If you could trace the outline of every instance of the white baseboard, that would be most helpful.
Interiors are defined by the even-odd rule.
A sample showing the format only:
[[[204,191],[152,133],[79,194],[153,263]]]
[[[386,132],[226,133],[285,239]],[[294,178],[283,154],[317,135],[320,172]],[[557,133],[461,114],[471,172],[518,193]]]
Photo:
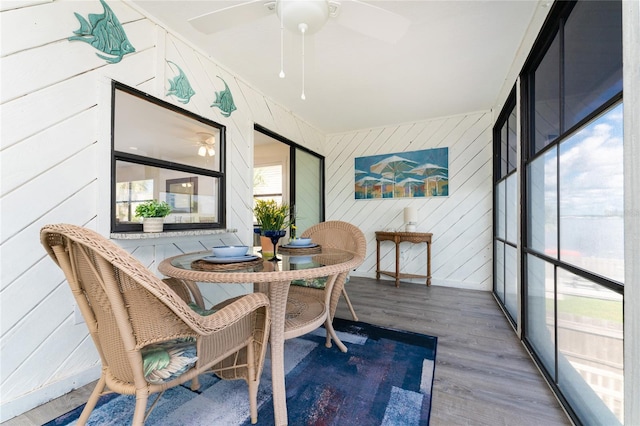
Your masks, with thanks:
[[[492,289],[490,285],[486,285],[481,282],[464,282],[453,280],[440,279],[432,275],[431,286],[439,286],[464,289],[483,291],[491,291]],[[365,272],[353,271],[349,274],[354,277],[361,277],[375,279],[375,272]],[[415,279],[402,279],[401,282],[408,282],[410,283],[426,285],[424,278],[417,278]],[[385,275],[381,275],[380,280],[391,281],[395,281],[394,278]]]

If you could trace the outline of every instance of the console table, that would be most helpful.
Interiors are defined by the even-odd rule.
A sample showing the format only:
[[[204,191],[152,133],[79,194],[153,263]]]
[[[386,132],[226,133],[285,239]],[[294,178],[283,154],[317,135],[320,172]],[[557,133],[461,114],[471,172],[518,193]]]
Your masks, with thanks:
[[[376,279],[379,279],[381,274],[395,278],[395,286],[399,287],[400,278],[426,278],[427,287],[431,285],[431,245],[432,233],[404,232],[396,232],[376,231],[377,256],[376,275]],[[427,275],[408,274],[400,272],[400,253],[399,246],[401,242],[409,242],[414,244],[427,243]],[[395,272],[385,271],[380,270],[380,241],[393,241],[395,244]]]

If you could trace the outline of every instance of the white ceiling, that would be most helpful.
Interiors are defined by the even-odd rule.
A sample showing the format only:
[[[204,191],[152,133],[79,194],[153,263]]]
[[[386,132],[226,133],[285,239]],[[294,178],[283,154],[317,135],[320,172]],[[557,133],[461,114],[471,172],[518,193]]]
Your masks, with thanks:
[[[280,80],[280,22],[275,14],[207,35],[196,30],[187,20],[243,1],[214,0],[185,1],[167,0],[131,0],[141,9],[209,55],[219,64],[286,108],[326,133],[337,133],[490,109],[495,103],[524,35],[537,7],[546,7],[548,3],[535,0],[397,1],[368,1],[378,6],[405,17],[411,22],[406,33],[397,43],[383,42],[343,27],[333,17],[315,34],[306,37],[305,101],[300,99],[302,84],[301,37],[285,31],[284,50],[285,78]]]

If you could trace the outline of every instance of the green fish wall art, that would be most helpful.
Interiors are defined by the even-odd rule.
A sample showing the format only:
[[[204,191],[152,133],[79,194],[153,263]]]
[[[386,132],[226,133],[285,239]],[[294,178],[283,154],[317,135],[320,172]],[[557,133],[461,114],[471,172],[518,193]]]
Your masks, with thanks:
[[[218,107],[221,111],[221,115],[225,117],[229,117],[233,111],[237,109],[234,103],[232,95],[230,90],[226,82],[220,76],[216,76],[223,81],[225,87],[224,91],[216,92],[216,98],[215,102],[210,107]]]
[[[69,41],[82,41],[87,43],[110,57],[96,53],[97,56],[112,64],[120,62],[124,55],[135,52],[135,48],[131,44],[128,39],[121,24],[113,12],[104,0],[100,0],[104,10],[104,14],[89,14],[87,20],[77,13],[74,13],[80,24],[80,28],[73,33],[77,35],[68,38]]]
[[[169,80],[170,88],[167,93],[166,96],[174,95],[178,100],[178,101],[184,104],[187,104],[195,93],[186,76],[183,71],[178,65],[171,61],[167,61],[168,65],[173,65],[178,71],[178,75]]]

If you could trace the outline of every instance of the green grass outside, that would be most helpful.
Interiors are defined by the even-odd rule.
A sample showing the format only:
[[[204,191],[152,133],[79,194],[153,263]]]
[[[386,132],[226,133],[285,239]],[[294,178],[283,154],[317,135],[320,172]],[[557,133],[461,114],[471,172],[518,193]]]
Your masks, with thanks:
[[[623,320],[622,303],[619,301],[615,301],[573,296],[565,296],[558,301],[558,312],[565,313],[586,317],[606,320],[622,324]],[[552,308],[553,301],[548,299],[547,302],[547,308]]]

